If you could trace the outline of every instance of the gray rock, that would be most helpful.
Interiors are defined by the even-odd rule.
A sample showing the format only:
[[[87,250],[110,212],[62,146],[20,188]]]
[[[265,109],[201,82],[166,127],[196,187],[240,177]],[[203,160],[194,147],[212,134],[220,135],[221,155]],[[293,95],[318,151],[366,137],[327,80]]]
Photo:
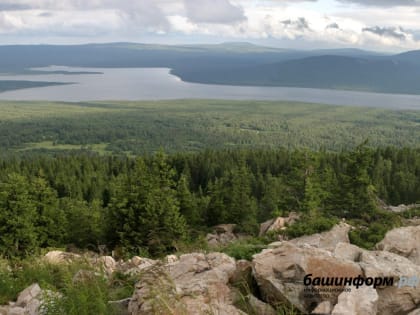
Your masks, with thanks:
[[[334,307],[331,315],[376,315],[378,310],[378,303],[379,299],[378,295],[376,291],[373,287],[369,286],[363,286],[357,289],[354,287],[349,287],[351,290],[351,292],[342,292],[338,298],[338,303]]]
[[[332,252],[336,247],[338,243],[350,243],[348,233],[353,227],[343,222],[333,227],[330,231],[329,231],[308,236],[305,236],[290,240],[291,243],[298,245],[309,245],[314,247],[326,249]]]
[[[405,227],[394,229],[385,234],[385,238],[380,242],[376,245],[376,249],[391,252],[407,258],[417,265],[420,265],[420,226],[408,226],[410,227]]]
[[[333,307],[330,301],[323,301],[313,310],[311,314],[324,315],[328,314],[327,315],[331,314]]]
[[[354,262],[341,259],[332,256],[331,252],[323,249],[305,245],[299,246],[290,242],[283,242],[278,248],[263,250],[261,254],[254,255],[253,264],[254,275],[264,299],[266,301],[273,305],[287,301],[294,305],[303,313],[309,313],[318,305],[325,300],[335,304],[339,293],[333,293],[326,297],[322,297],[315,293],[310,297],[305,297],[303,281],[305,275],[312,274],[312,278],[319,277],[355,277],[362,274],[361,268]]]

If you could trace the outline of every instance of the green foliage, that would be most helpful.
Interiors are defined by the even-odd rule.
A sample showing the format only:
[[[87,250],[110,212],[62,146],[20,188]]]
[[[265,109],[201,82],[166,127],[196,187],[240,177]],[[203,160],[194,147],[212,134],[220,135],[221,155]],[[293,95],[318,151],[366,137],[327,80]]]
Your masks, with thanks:
[[[31,193],[31,185],[23,176],[16,174],[10,174],[4,183],[0,183],[0,255],[8,257],[12,257],[31,254],[37,249],[40,244],[34,220],[37,216],[37,211],[36,204]]]
[[[137,159],[132,175],[119,177],[116,181],[115,194],[111,199],[108,222],[110,227],[109,234],[113,241],[121,244],[135,254],[142,248],[147,248],[152,255],[162,255],[174,249],[175,241],[180,241],[186,238],[186,220],[181,216],[178,201],[176,197],[177,193],[175,189],[174,172],[167,163],[166,157],[159,152],[148,167],[142,159]]]
[[[203,243],[201,235],[215,225],[223,223],[236,223],[237,231],[252,235],[257,233],[258,224],[279,215],[286,216],[291,210],[303,214],[303,219],[289,229],[289,237],[320,232],[329,228],[342,217],[357,222],[357,226],[367,226],[380,219],[376,207],[377,197],[390,204],[413,203],[420,199],[420,151],[416,149],[372,149],[362,146],[355,150],[336,153],[322,151],[292,150],[237,150],[207,151],[194,154],[179,154],[166,156],[162,153],[135,159],[126,157],[100,156],[87,153],[59,155],[53,157],[37,156],[0,158],[0,253],[8,257],[32,255],[41,248],[73,246],[95,250],[101,245],[107,245],[109,250],[116,250],[122,255],[159,256],[172,251],[180,251]]]
[[[230,244],[225,247],[220,248],[220,251],[225,253],[230,256],[236,259],[243,259],[251,261],[254,254],[261,252],[262,249],[266,248],[267,243],[263,239],[257,238],[252,238],[244,240],[237,241]]]
[[[387,232],[392,229],[401,226],[401,219],[400,215],[384,211],[379,211],[371,217],[366,221],[356,220],[350,223],[357,228],[354,230],[350,231],[349,236],[351,243],[363,248],[369,249],[373,249],[375,245],[382,240]]]
[[[316,216],[304,215],[296,222],[292,225],[287,228],[284,233],[290,238],[294,238],[299,237],[305,235],[311,235],[317,233],[323,232],[329,230],[336,224],[339,222],[338,218],[332,217],[324,216],[320,214]]]
[[[47,296],[46,302],[43,306],[43,314],[50,315],[72,315],[83,314],[87,315],[96,314],[113,314],[113,310],[109,307],[108,302],[112,297],[120,297],[123,290],[126,295],[128,285],[133,289],[133,280],[121,277],[109,282],[105,279],[103,275],[94,270],[87,264],[80,262],[67,265],[52,265],[38,260],[28,259],[30,260],[14,261],[12,265],[7,268],[0,265],[0,305],[16,299],[18,293],[33,283],[38,283],[42,289],[50,289],[52,293]]]
[[[316,150],[324,148],[338,152],[342,149],[354,148],[368,138],[372,147],[397,146],[418,147],[420,143],[419,111],[392,111],[383,109],[284,102],[184,100],[178,101],[143,102],[85,103],[74,104],[35,102],[0,102],[1,114],[0,121],[0,148],[14,151],[25,150],[48,153],[76,150],[84,152],[91,150],[103,153],[125,153],[140,154],[156,152],[162,147],[168,152],[195,152],[210,148],[216,149],[237,148],[307,148]]]

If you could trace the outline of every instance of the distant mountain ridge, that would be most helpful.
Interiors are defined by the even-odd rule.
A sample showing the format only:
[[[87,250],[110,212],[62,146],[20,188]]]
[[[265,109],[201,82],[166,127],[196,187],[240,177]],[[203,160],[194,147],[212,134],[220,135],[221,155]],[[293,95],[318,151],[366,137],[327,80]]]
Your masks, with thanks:
[[[20,45],[0,46],[0,73],[26,73],[28,68],[56,65],[84,67],[102,67],[106,68],[123,67],[167,67],[172,69],[172,73],[189,82],[235,85],[277,86],[338,89],[393,93],[420,94],[420,51],[413,51],[392,55],[355,49],[334,49],[303,51],[260,46],[245,42],[230,42],[221,44],[185,45],[170,45],[123,43],[72,45]]]

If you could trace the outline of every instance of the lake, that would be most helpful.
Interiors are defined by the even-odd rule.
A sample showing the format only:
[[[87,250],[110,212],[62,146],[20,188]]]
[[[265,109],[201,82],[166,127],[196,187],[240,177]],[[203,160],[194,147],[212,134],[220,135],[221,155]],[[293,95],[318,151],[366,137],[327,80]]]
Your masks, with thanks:
[[[259,87],[200,84],[184,82],[177,77],[170,74],[170,69],[162,68],[84,68],[51,66],[47,68],[39,68],[35,70],[52,71],[63,71],[78,72],[82,71],[101,72],[94,74],[41,74],[19,75],[0,75],[0,80],[20,80],[66,82],[73,83],[66,85],[33,88],[11,91],[0,93],[0,100],[34,100],[63,101],[126,100],[153,100],[176,99],[219,99],[242,100],[248,99],[257,100],[283,100],[318,103],[338,105],[351,105],[398,109],[413,109],[420,110],[420,95],[381,94],[376,93],[301,88],[279,87]]]

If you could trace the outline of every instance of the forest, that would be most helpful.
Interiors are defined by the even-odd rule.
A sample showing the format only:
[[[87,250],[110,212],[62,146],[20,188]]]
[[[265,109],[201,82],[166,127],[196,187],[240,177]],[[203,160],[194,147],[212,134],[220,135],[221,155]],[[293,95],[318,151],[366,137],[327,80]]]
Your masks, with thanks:
[[[172,101],[66,103],[62,102],[0,102],[0,306],[16,299],[19,293],[34,282],[65,297],[51,300],[44,314],[117,314],[108,303],[130,297],[139,277],[116,274],[107,282],[100,274],[86,282],[76,283],[72,280],[82,270],[92,270],[89,264],[52,265],[41,262],[45,253],[56,249],[87,255],[112,254],[115,259],[127,260],[135,255],[152,258],[162,258],[167,254],[219,251],[237,259],[251,260],[252,256],[280,237],[288,239],[325,231],[344,219],[355,228],[349,233],[352,244],[371,249],[391,229],[408,224],[408,220],[420,216],[419,208],[401,213],[390,212],[386,205],[420,204],[420,112],[416,111],[280,102],[178,100]],[[207,233],[213,232],[215,224],[236,223],[235,233],[247,236],[230,244],[211,247],[206,239]],[[259,223],[280,216],[287,216],[292,212],[298,212],[300,219],[283,231],[259,236]],[[277,314],[297,314],[287,305],[281,305]]]
[[[97,250],[98,245],[106,245],[108,249],[118,251],[122,256],[135,254],[156,257],[179,250],[198,241],[212,226],[222,223],[236,223],[238,231],[255,236],[258,230],[258,224],[275,216],[284,215],[293,210],[302,214],[301,220],[286,231],[292,236],[308,234],[327,229],[343,218],[359,228],[353,232],[353,242],[370,248],[391,228],[401,224],[401,217],[381,209],[380,204],[385,203],[394,205],[420,202],[420,149],[393,148],[373,149],[363,144],[351,150],[338,152],[278,149],[207,150],[197,153],[176,153],[167,155],[162,151],[140,157],[104,156],[94,153],[61,154],[32,156],[7,156],[0,161],[0,256],[11,258],[37,254],[41,248],[62,247]]]
[[[334,106],[288,102],[192,100],[175,100],[171,101],[59,103],[37,102],[1,102],[0,133],[0,154],[22,152],[29,154],[40,152],[44,153],[71,150],[94,151],[102,154],[115,155],[141,155],[159,151],[162,147],[167,153],[186,152],[199,152],[209,148],[214,149],[270,149],[281,148],[337,151],[353,149],[367,139],[369,147],[420,147],[420,112],[412,110],[389,110],[376,108],[341,106]]]

